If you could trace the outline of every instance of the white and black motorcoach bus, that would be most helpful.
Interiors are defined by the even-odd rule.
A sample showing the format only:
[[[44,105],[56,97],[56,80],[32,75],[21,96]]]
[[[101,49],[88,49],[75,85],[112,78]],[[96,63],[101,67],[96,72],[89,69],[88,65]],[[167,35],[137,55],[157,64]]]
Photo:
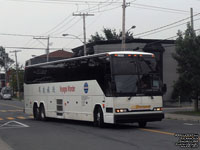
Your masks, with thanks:
[[[147,122],[156,121],[160,121],[164,118],[164,114],[162,110],[163,105],[162,94],[163,85],[159,73],[156,68],[157,66],[154,54],[150,53],[129,51],[118,51],[79,57],[56,61],[27,66],[25,70],[24,96],[25,100],[25,112],[28,114],[33,115],[35,119],[44,120],[48,117],[75,120],[91,121],[98,126],[102,126],[106,123],[114,124],[121,123],[127,123],[138,122],[140,127],[145,127]]]

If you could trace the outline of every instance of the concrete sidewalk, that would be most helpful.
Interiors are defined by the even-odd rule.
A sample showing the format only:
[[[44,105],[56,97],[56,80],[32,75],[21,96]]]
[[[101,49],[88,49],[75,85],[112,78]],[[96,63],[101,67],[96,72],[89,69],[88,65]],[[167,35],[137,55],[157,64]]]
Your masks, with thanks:
[[[11,147],[0,138],[0,150],[13,150]]]
[[[200,122],[200,116],[185,115],[181,114],[177,114],[174,112],[181,111],[192,111],[193,109],[193,107],[180,107],[174,108],[174,107],[172,108],[164,108],[165,116],[166,119],[182,120],[187,121],[191,121]]]
[[[188,121],[192,121],[199,122],[200,124],[200,116],[195,116],[185,115],[177,114],[169,113],[165,113],[165,118],[168,119],[181,120]]]

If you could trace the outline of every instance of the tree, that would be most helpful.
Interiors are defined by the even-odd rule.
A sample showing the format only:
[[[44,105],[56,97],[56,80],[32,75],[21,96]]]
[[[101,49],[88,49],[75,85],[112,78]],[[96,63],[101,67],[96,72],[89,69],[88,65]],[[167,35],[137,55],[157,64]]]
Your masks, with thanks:
[[[10,80],[9,78],[10,82],[10,85],[13,90],[13,92],[17,92],[17,84],[16,69],[14,68],[10,68],[9,72]],[[19,80],[19,85],[20,89],[19,90],[21,94],[24,90],[23,86],[24,82],[24,67],[22,66],[20,66],[18,70]]]
[[[177,71],[179,73],[179,77],[177,81],[175,82],[174,87],[174,94],[175,96],[179,96],[187,98],[194,98],[195,100],[194,110],[198,112],[198,99],[200,95],[200,36],[196,36],[195,32],[194,31],[191,27],[192,26],[188,25],[187,30],[183,33],[179,31],[178,33],[178,37],[176,41],[176,52],[173,56],[175,60],[176,60],[178,64]]]
[[[107,40],[121,40],[122,32],[117,33],[116,30],[117,29],[103,28],[103,36],[101,35],[97,32],[96,31],[95,35],[91,35],[91,40],[90,38],[89,43],[100,41]],[[126,32],[126,40],[130,40],[134,39],[133,36],[133,34],[129,32]]]
[[[5,51],[5,50],[1,45],[0,47],[0,66],[1,68],[5,68],[5,58],[6,60],[6,64],[8,69],[14,62],[14,60],[12,60],[12,59],[8,57],[8,55]]]

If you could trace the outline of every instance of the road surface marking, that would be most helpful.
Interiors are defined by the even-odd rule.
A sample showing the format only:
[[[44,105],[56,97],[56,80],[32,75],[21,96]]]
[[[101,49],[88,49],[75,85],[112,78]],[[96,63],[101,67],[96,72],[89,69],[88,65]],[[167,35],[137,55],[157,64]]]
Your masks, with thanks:
[[[21,110],[0,110],[0,112],[6,113],[7,112],[22,112],[24,110],[19,109]]]
[[[9,112],[22,112],[24,110],[6,110]]]
[[[5,110],[0,110],[0,112],[8,112]]]
[[[21,116],[15,118],[19,119],[27,119],[25,117]]]
[[[151,132],[160,133],[160,134],[173,135],[174,137],[175,133],[168,132],[156,130],[151,129],[139,128],[141,130]],[[199,136],[199,140],[200,142],[200,138]]]
[[[33,119],[35,117],[31,116],[29,116],[27,117]]]
[[[0,103],[0,105],[13,107],[15,108],[22,109],[24,108],[13,105],[6,104]]]
[[[8,120],[14,120],[16,118],[11,117],[7,117]]]
[[[22,116],[15,116],[17,117],[12,117],[0,118],[0,121],[5,120],[12,120],[19,119],[23,120],[28,119],[33,119],[35,117],[31,116],[24,116],[26,117]]]
[[[175,135],[175,133],[167,132],[156,130],[151,129],[139,128],[140,130],[152,132],[164,134],[169,135]]]
[[[190,125],[190,126],[195,124],[188,123],[184,123],[184,125]]]
[[[15,128],[26,127],[30,127],[28,125],[15,121],[10,121],[6,123],[5,123],[1,125],[0,124],[0,129],[11,128]]]

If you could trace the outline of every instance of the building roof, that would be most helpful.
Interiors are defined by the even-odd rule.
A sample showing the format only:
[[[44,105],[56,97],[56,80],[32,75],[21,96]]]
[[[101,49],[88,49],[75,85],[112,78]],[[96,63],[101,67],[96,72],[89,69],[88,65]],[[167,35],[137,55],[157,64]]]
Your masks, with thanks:
[[[56,58],[54,57],[59,58],[69,58],[73,56],[73,53],[62,50],[59,50],[49,53],[49,58]],[[44,57],[48,56],[45,54],[43,55],[37,56],[40,57]]]
[[[139,43],[154,44],[160,43],[163,44],[175,44],[175,40],[158,39],[133,39],[129,40],[131,39],[126,39],[126,43]],[[91,47],[96,45],[100,45],[113,44],[119,44],[123,41],[119,40],[106,40],[104,41],[99,41],[91,43],[89,43],[88,42],[87,47]],[[75,52],[81,49],[83,49],[83,44],[82,46],[76,47],[71,50],[74,52]]]

